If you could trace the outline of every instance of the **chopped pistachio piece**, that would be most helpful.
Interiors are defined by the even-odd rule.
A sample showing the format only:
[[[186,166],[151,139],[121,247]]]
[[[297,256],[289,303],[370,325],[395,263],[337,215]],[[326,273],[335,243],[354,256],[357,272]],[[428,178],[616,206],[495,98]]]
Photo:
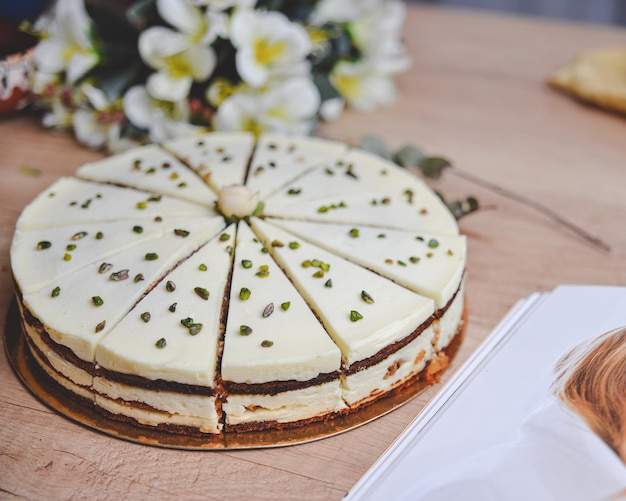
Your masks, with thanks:
[[[148,261],[158,260],[158,254],[156,253],[146,253],[145,255],[145,259]]]
[[[246,325],[241,325],[239,329],[239,331],[240,335],[245,336],[247,336],[251,334],[253,329]]]
[[[51,293],[51,297],[58,297],[60,293],[61,290],[59,286],[58,286],[54,288]]]
[[[274,309],[274,303],[269,303],[264,309],[262,314],[263,318],[267,318],[268,317],[273,313]]]
[[[361,293],[361,297],[363,301],[369,304],[373,304],[374,302],[374,301],[370,294],[363,290]]]
[[[281,303],[281,308],[283,311],[287,311],[289,309],[290,305],[290,301],[285,302]]]
[[[104,303],[103,299],[99,296],[94,296],[90,299],[92,299],[92,303],[96,306],[100,306],[104,304]]]
[[[273,341],[269,340],[264,340],[261,342],[261,346],[266,348],[269,347],[273,346]]]
[[[160,339],[156,341],[155,346],[160,349],[164,348],[166,346],[166,342],[165,338],[160,338]]]
[[[363,317],[359,312],[355,310],[351,310],[350,313],[350,319],[353,323],[364,318]]]
[[[239,297],[242,300],[248,300],[251,295],[251,290],[245,287],[240,288]]]

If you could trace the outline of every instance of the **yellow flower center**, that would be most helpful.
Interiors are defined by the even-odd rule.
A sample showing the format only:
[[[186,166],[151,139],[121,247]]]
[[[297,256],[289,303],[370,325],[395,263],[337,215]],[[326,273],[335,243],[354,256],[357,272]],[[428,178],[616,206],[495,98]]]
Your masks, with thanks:
[[[284,42],[271,43],[264,39],[260,39],[255,41],[254,47],[255,51],[255,57],[258,63],[265,65],[269,64],[281,55],[284,51],[286,47],[286,43]]]
[[[361,89],[360,82],[358,78],[354,76],[342,75],[335,75],[333,79],[334,86],[341,95],[346,97],[350,99],[356,98],[361,94]]]
[[[167,58],[167,68],[172,77],[177,79],[182,78],[188,76],[192,74],[192,70],[191,65],[189,60],[181,54],[176,54]]]
[[[257,138],[264,132],[264,128],[257,121],[250,117],[247,117],[243,122],[241,128],[243,131],[247,131],[252,133]]]

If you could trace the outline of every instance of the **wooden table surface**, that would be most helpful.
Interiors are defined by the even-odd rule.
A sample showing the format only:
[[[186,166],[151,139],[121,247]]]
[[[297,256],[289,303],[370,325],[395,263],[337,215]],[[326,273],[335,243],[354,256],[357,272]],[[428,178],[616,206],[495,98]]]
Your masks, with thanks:
[[[431,152],[446,155],[461,169],[535,200],[606,241],[611,247],[610,253],[596,248],[541,214],[513,200],[449,173],[431,185],[451,198],[474,194],[486,209],[461,220],[461,229],[469,238],[468,296],[470,312],[469,326],[463,347],[444,381],[459,367],[516,301],[534,291],[547,291],[562,283],[626,284],[626,119],[585,106],[545,87],[545,76],[584,49],[626,45],[626,30],[578,24],[558,23],[464,11],[410,7],[405,29],[407,46],[414,60],[412,69],[398,79],[401,94],[395,106],[371,114],[347,113],[321,130],[324,135],[354,143],[367,132],[382,135],[395,147],[411,141]],[[0,498],[14,499],[125,498],[243,499],[341,499],[441,387],[433,387],[403,407],[361,428],[313,443],[283,448],[246,451],[194,452],[154,448],[111,438],[73,423],[40,403],[18,382],[2,350],[0,356]],[[35,116],[17,115],[0,119],[0,331],[4,335],[6,313],[14,295],[8,255],[15,222],[24,206],[59,176],[71,174],[81,163],[103,156],[79,147],[71,137],[43,130]],[[40,176],[26,175],[24,168],[40,170]]]

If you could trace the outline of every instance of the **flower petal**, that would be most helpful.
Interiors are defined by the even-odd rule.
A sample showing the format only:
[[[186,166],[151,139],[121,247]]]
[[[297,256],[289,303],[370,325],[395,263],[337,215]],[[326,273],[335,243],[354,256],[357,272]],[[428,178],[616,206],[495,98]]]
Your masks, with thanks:
[[[206,28],[204,21],[204,17],[199,9],[186,0],[157,0],[157,9],[161,17],[181,32],[191,36],[196,36],[204,32]]]
[[[189,41],[181,34],[164,27],[157,26],[146,29],[140,36],[138,46],[141,57],[148,65],[155,69],[160,69],[164,67],[166,58],[182,52],[187,49],[190,45]]]
[[[179,78],[174,78],[169,74],[163,71],[151,74],[148,78],[146,84],[146,88],[150,96],[156,99],[168,101],[178,101],[184,99],[188,96],[192,83],[192,77],[188,76]]]
[[[128,90],[123,97],[123,105],[124,111],[130,121],[139,128],[149,129],[152,117],[151,110],[151,102],[150,98],[144,86],[136,85]]]
[[[98,60],[97,54],[90,52],[77,52],[69,60],[67,64],[67,77],[68,83],[72,84],[74,83],[83,76],[92,68],[97,64]]]

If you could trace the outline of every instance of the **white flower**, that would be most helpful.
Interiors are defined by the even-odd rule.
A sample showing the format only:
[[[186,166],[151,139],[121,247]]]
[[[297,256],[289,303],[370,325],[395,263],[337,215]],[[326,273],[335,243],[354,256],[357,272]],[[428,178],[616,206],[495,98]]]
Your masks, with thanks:
[[[186,0],[157,0],[157,8],[162,18],[179,31],[160,26],[151,27],[144,31],[139,37],[139,51],[143,60],[158,72],[149,76],[146,84],[149,94],[156,99],[174,101],[186,98],[193,82],[204,82],[212,73],[216,64],[216,54],[210,46],[220,34],[224,32],[224,19],[222,15],[211,12],[204,13]]]
[[[82,0],[59,0],[57,4],[52,18],[47,26],[48,31],[47,37],[38,44],[34,51],[34,62],[39,71],[46,73],[57,73],[65,71],[67,80],[71,85],[88,72],[98,62],[99,58],[90,38],[91,21],[87,14]]]
[[[396,89],[390,74],[382,72],[372,65],[362,62],[352,63],[343,61],[336,64],[331,73],[330,78],[333,85],[349,105],[361,111],[370,111],[380,106],[391,104],[396,99]]]
[[[302,135],[310,133],[314,124],[313,120],[320,105],[320,98],[316,87],[309,78],[301,77],[275,83],[266,90],[256,91],[252,89],[236,92],[223,101],[222,105],[218,108],[214,124],[216,129],[226,131],[250,131],[257,135],[267,131],[288,133]]]
[[[225,217],[230,218],[234,217],[239,218],[250,216],[255,212],[259,203],[259,197],[258,193],[251,190],[251,189],[241,185],[229,185],[221,189],[218,195],[218,199],[217,203],[220,211]]]
[[[115,107],[107,98],[102,90],[89,84],[83,84],[80,88],[87,100],[89,105],[80,108],[75,111],[73,118],[74,131],[79,142],[91,148],[100,148],[104,146],[116,143],[120,139],[121,126],[124,116],[121,109]]]
[[[313,13],[311,22],[315,25],[321,25],[325,23],[347,23],[355,20],[370,11],[377,9],[386,0],[321,0],[317,4]]]
[[[405,16],[405,5],[396,1],[382,3],[360,17],[351,24],[349,29],[353,41],[362,54],[363,58],[370,60],[371,64],[375,65],[378,71],[389,74],[404,71],[410,66],[410,60],[401,41],[402,26]]]
[[[143,86],[138,85],[133,87],[126,92],[123,99],[123,105],[124,111],[131,123],[140,128],[148,130],[150,141],[159,142],[192,132],[197,128],[188,123],[189,117],[188,103],[185,99],[174,102],[157,100],[151,97]]]
[[[236,9],[241,8],[245,9],[254,7],[256,0],[191,0],[194,5],[205,6],[212,10],[219,11],[223,11],[232,8]]]
[[[239,74],[244,81],[255,88],[266,84],[273,77],[283,77],[307,74],[309,70],[309,65],[305,59],[312,47],[308,34],[302,26],[292,22],[282,13],[241,10],[233,14],[230,30],[231,41],[236,50],[236,66]]]
[[[321,119],[327,121],[333,121],[338,118],[345,107],[345,100],[339,97],[327,99],[323,102],[320,107],[319,114]]]

